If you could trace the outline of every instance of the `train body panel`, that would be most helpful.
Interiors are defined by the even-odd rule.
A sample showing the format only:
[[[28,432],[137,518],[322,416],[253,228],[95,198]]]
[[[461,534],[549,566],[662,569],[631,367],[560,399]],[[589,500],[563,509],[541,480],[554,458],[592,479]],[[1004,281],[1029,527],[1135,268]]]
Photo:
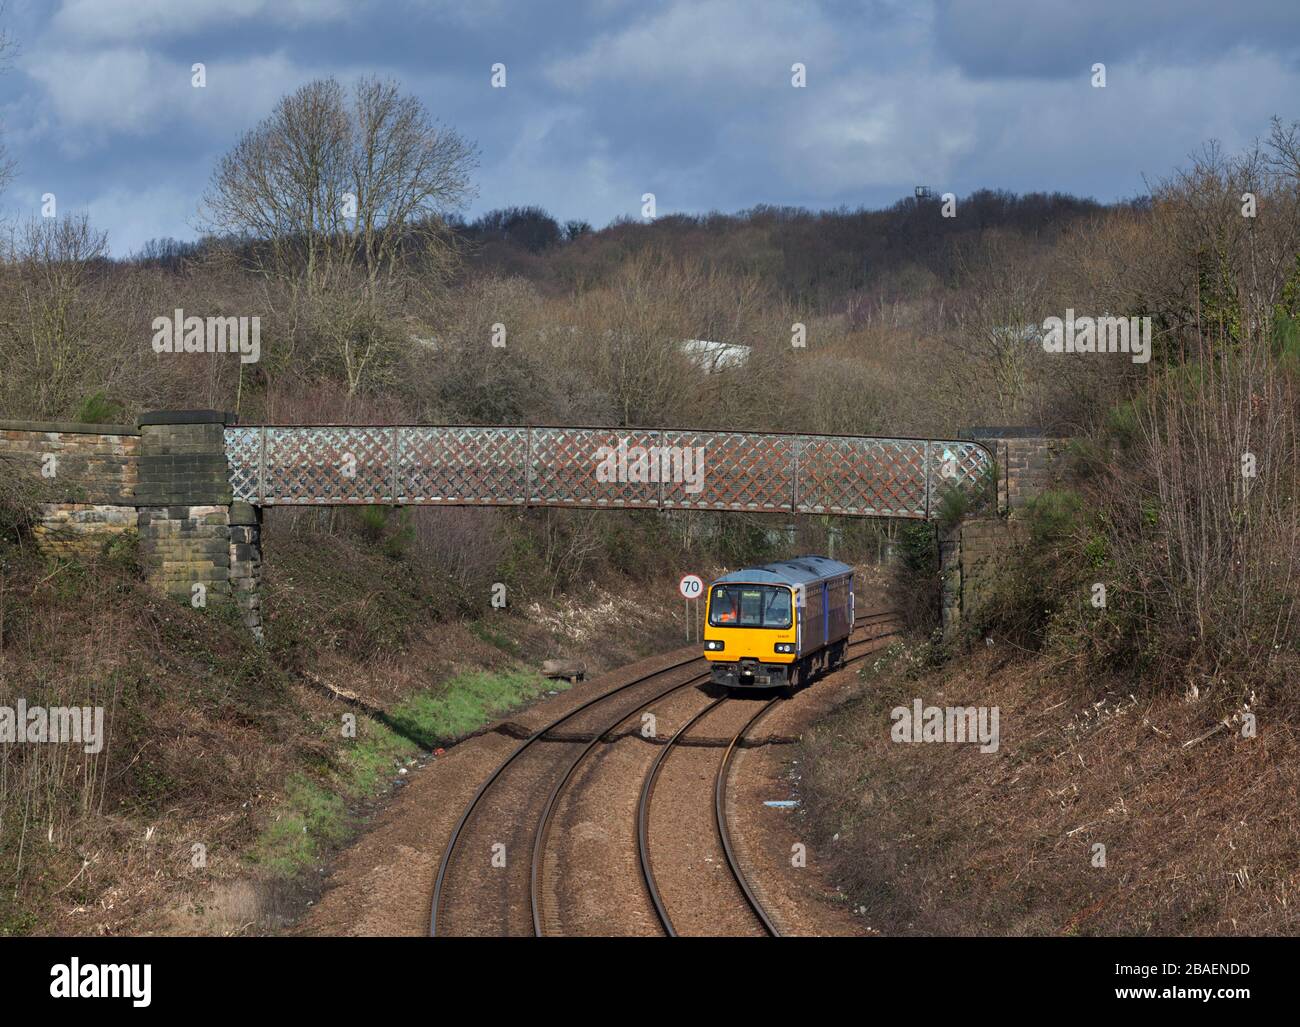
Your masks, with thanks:
[[[803,683],[816,671],[842,661],[854,618],[853,567],[821,557],[806,556],[731,572],[709,586],[704,630],[705,658],[710,662],[713,682],[730,688],[765,687],[791,688]]]

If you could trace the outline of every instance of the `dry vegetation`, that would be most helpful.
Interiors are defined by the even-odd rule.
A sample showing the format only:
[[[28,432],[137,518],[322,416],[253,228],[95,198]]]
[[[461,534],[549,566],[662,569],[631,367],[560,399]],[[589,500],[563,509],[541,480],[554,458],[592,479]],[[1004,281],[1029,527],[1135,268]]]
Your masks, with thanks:
[[[1207,705],[1133,693],[1125,679],[1087,680],[1004,647],[978,652],[942,673],[908,673],[909,658],[901,656],[865,677],[867,698],[804,737],[801,791],[810,820],[810,852],[841,886],[867,926],[886,935],[1154,935],[1293,934],[1300,930],[1300,750],[1293,724],[1272,723],[1251,740],[1225,730],[1187,748],[1217,723]],[[928,706],[1000,706],[1000,750],[987,756],[975,746],[891,742],[890,709],[920,696]],[[1094,866],[1096,844],[1105,845],[1105,868]]]
[[[1076,254],[1079,310],[1150,311],[1157,353],[1148,377],[1123,389],[1099,379],[1072,449],[1068,479],[1025,511],[1030,533],[1005,562],[990,598],[974,619],[961,663],[933,670],[943,654],[931,645],[901,650],[866,677],[863,698],[808,737],[803,764],[811,827],[846,892],[874,929],[887,933],[1294,934],[1300,866],[1300,765],[1297,761],[1297,559],[1300,555],[1297,359],[1300,288],[1300,153],[1296,128],[1277,123],[1268,142],[1239,157],[1212,148],[1155,189],[1149,211],[1095,224]],[[1001,749],[990,756],[969,745],[901,745],[890,741],[891,708],[924,705],[1000,707]],[[1013,382],[1019,367],[990,353],[989,380]],[[930,572],[920,543],[907,550],[914,569]],[[1257,197],[1257,217],[1242,216],[1247,192]],[[1097,584],[1106,586],[1104,607],[1093,603]],[[1096,845],[1105,845],[1105,867],[1096,865]]]
[[[463,609],[467,598],[454,579],[391,555],[382,542],[339,525],[336,534],[280,538],[270,559],[265,600],[269,644],[258,648],[239,624],[158,596],[142,582],[131,551],[118,547],[94,561],[50,563],[28,547],[7,548],[0,560],[0,704],[104,706],[106,745],[95,754],[74,745],[4,745],[0,755],[0,933],[264,933],[301,912],[329,850],[347,839],[362,816],[394,785],[404,767],[505,711],[494,699],[516,702],[546,688],[533,669],[558,652],[583,660],[593,674],[680,643],[680,613],[667,580],[647,600],[645,584],[586,585],[578,594],[524,601],[513,595],[508,610]],[[601,607],[622,630],[583,631],[583,612]],[[341,735],[341,716],[358,717],[356,741]],[[206,865],[194,866],[194,844],[205,846]]]
[[[848,825],[841,870],[888,930],[1291,930],[1294,823],[1260,805],[1237,835],[1227,819],[1235,796],[1290,796],[1294,714],[1298,324],[1300,313],[1300,142],[1280,123],[1268,143],[1239,158],[1212,150],[1140,201],[1108,207],[1059,195],[972,194],[945,220],[936,202],[908,199],[887,210],[819,213],[786,209],[617,223],[599,231],[528,208],[500,210],[467,224],[455,215],[473,192],[474,146],[388,83],[319,81],[297,90],[220,161],[202,205],[212,234],[194,244],[160,240],[128,260],[109,260],[105,238],[83,218],[41,219],[14,231],[0,268],[0,416],[113,422],[159,406],[233,409],[247,422],[574,423],[946,436],[970,424],[1034,424],[1075,433],[1077,479],[1033,510],[1034,534],[975,629],[1052,662],[975,668],[957,691],[1005,706],[1017,725],[998,761],[937,747],[901,754],[882,745],[876,698],[841,722],[850,753],[823,739],[812,744],[818,823]],[[266,521],[268,650],[144,594],[128,545],[91,564],[48,564],[25,543],[23,494],[0,494],[0,653],[8,694],[105,701],[115,708],[111,745],[97,759],[4,752],[0,825],[0,932],[145,921],[107,916],[112,888],[163,857],[141,838],[163,818],[169,863],[197,831],[234,842],[228,874],[256,843],[271,807],[340,771],[341,752],[323,725],[337,713],[302,682],[306,672],[345,680],[380,707],[432,682],[449,646],[509,653],[515,633],[482,627],[493,582],[507,583],[513,610],[638,590],[678,569],[740,564],[785,550],[766,519],[571,512],[274,510]],[[1145,367],[1119,357],[1049,356],[1024,330],[1066,310],[1153,316],[1157,356]],[[151,322],[179,307],[191,315],[260,316],[262,360],[153,352]],[[1076,825],[1100,817],[1112,832],[1119,870],[1100,885],[1075,860]],[[1251,744],[1222,736],[1184,753],[1173,741],[1248,704],[1261,713],[1261,736]],[[694,338],[750,347],[746,365],[703,373],[679,345]],[[1109,695],[1138,705],[1105,726],[1069,733],[1067,719]],[[845,525],[839,556],[870,559],[893,525]],[[909,535],[912,576],[932,575],[930,535]],[[825,549],[827,524],[810,519],[795,548]],[[934,614],[932,579],[908,609],[917,625]],[[1095,580],[1110,589],[1105,612],[1086,603]],[[1258,218],[1242,218],[1240,195],[1258,196]],[[954,796],[981,810],[971,831]],[[807,325],[807,348],[790,346],[795,323]],[[853,835],[867,813],[885,830]],[[1256,477],[1241,477],[1243,453],[1255,456]],[[904,901],[915,891],[922,905],[905,920]]]

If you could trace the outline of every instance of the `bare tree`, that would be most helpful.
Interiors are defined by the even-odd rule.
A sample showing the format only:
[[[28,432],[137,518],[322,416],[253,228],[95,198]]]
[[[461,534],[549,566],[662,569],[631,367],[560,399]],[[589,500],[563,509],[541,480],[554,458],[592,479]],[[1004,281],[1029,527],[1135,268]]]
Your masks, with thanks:
[[[965,289],[964,301],[954,312],[957,330],[952,344],[967,360],[959,369],[954,369],[956,389],[969,389],[972,384],[990,388],[996,398],[996,416],[1014,420],[1023,416],[1028,405],[1037,340],[1033,332],[1042,318],[1047,279],[1040,255],[1018,238],[994,231],[971,249],[957,251],[959,273]],[[973,384],[968,376],[978,376]]]
[[[8,410],[30,410],[35,416],[71,416],[91,389],[111,389],[137,372],[140,363],[125,352],[120,317],[124,319],[130,298],[104,294],[95,288],[95,280],[107,251],[106,236],[92,227],[85,215],[56,218],[34,218],[20,225],[7,246],[0,298],[0,403]]]
[[[381,273],[390,273],[402,256],[404,248],[413,243],[423,248],[442,244],[442,238],[433,232],[444,212],[462,206],[470,194],[469,174],[477,162],[475,148],[455,132],[437,128],[418,99],[400,94],[395,83],[368,78],[358,81],[354,93],[355,143],[352,149],[349,172],[356,199],[357,216],[351,223],[350,241],[358,242],[369,283],[373,286]]]
[[[462,207],[472,194],[469,175],[477,163],[477,150],[457,133],[434,122],[418,98],[401,94],[395,83],[365,77],[354,85],[350,104],[337,80],[330,78],[310,82],[281,100],[268,118],[249,132],[219,161],[200,209],[204,230],[236,238],[247,244],[256,269],[262,274],[304,286],[309,295],[350,278],[359,263],[369,293],[381,279],[397,270],[405,255],[446,248],[446,235],[438,231],[444,213]]]
[[[291,327],[284,346],[297,349],[299,331],[312,346],[301,350],[309,362],[346,377],[349,396],[382,384],[392,373],[400,335],[394,325],[412,305],[434,301],[455,265],[455,250],[443,215],[463,205],[471,195],[470,173],[478,161],[475,148],[454,131],[437,125],[417,98],[402,94],[396,84],[372,78],[359,79],[349,95],[335,79],[311,81],[283,99],[219,161],[200,209],[205,231],[231,238],[266,286],[266,301],[275,312],[287,291],[288,303],[281,321]]]

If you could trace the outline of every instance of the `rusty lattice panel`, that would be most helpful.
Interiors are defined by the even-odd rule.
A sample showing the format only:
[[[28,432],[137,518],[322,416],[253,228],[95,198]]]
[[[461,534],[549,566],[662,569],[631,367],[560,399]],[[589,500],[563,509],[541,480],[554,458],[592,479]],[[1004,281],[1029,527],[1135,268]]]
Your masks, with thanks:
[[[390,503],[394,500],[392,477],[395,429],[382,427],[310,427],[306,428],[267,428],[264,453],[263,500],[266,504],[316,504],[320,505]]]
[[[403,503],[427,505],[523,505],[527,497],[527,474],[528,429],[522,428],[458,427],[411,427],[399,429],[399,491]]]
[[[971,493],[984,484],[985,473],[991,468],[992,462],[988,453],[981,445],[968,441],[936,441],[930,443],[929,510],[933,513],[937,510],[946,490],[953,489]]]
[[[988,452],[975,442],[636,429],[467,427],[246,427],[226,428],[226,448],[234,497],[262,505],[398,503],[440,505],[534,505],[598,508],[649,508],[833,514],[918,518],[932,517],[947,488],[975,490],[992,464]]]
[[[663,506],[667,508],[769,512],[790,511],[794,493],[794,457],[796,437],[785,435],[761,435],[736,433],[664,431],[664,446],[682,455],[683,463],[688,457],[701,472],[700,491],[693,491],[697,482],[677,481],[665,486]]]
[[[664,470],[658,431],[569,428],[538,428],[531,431],[530,466],[530,501],[540,505],[629,508],[659,507],[660,503],[660,480]]]
[[[856,437],[829,437],[807,436],[800,439],[797,512],[920,518],[926,517],[927,490],[925,473],[927,441],[921,440],[893,440]]]
[[[227,427],[224,432],[224,437],[229,476],[234,498],[252,502],[260,502],[259,477],[261,444],[263,429],[256,427]]]

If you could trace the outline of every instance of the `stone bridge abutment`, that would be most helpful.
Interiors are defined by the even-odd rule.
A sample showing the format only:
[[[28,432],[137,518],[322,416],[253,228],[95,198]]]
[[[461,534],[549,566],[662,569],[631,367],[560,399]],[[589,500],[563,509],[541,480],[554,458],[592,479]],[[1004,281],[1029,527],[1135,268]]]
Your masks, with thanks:
[[[34,534],[41,548],[58,555],[88,555],[129,530],[138,532],[140,561],[149,584],[197,607],[234,602],[245,626],[260,640],[262,633],[259,586],[261,577],[260,512],[248,503],[233,501],[224,446],[224,430],[234,415],[203,410],[154,412],[140,416],[136,427],[58,422],[0,421],[0,463],[2,472],[36,478],[41,504]]]
[[[995,458],[997,508],[965,517],[955,525],[939,527],[938,536],[942,598],[942,625],[945,639],[953,639],[981,602],[1002,561],[1006,559],[1012,549],[1026,539],[1026,525],[1022,518],[1035,498],[1058,481],[1062,472],[1061,458],[1070,439],[1048,434],[1038,427],[982,427],[961,431],[961,437],[981,442]]]

